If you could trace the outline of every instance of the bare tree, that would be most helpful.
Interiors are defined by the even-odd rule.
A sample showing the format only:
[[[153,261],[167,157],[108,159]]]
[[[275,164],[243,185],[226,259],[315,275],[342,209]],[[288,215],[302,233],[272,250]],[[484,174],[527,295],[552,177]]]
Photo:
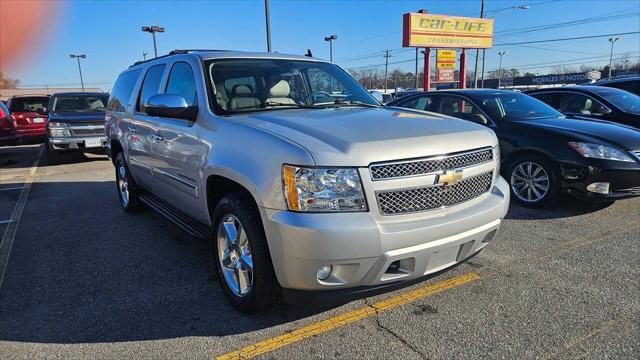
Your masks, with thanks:
[[[20,82],[20,80],[11,78],[5,78],[3,73],[0,70],[0,89],[14,89],[19,86]]]

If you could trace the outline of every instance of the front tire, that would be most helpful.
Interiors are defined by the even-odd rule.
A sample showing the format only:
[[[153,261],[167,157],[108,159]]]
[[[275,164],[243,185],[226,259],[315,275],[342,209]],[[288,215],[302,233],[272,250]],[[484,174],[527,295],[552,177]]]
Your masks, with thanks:
[[[259,312],[278,301],[280,293],[280,288],[275,275],[265,235],[257,208],[250,197],[241,193],[234,193],[225,197],[218,203],[212,219],[213,229],[212,249],[213,253],[213,262],[217,272],[222,289],[232,306],[242,312],[249,313]]]
[[[559,189],[559,182],[556,170],[552,163],[542,157],[534,155],[527,155],[518,158],[513,161],[508,168],[507,175],[509,180],[512,198],[520,205],[525,207],[538,208],[550,205],[556,200]]]
[[[141,211],[143,207],[143,205],[139,197],[140,193],[140,189],[132,177],[122,152],[119,152],[115,159],[116,184],[119,202],[124,210],[129,213],[133,213]]]

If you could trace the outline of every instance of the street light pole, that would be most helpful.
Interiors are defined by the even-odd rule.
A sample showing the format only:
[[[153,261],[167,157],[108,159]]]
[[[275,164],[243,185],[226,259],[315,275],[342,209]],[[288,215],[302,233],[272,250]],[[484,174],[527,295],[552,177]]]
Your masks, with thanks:
[[[479,55],[479,49],[476,49],[475,55],[475,59],[474,80],[474,88],[477,88],[478,82],[478,77]],[[480,18],[484,18],[484,8],[485,2],[486,1],[482,0],[481,5],[481,9]],[[483,55],[484,58],[484,53]],[[484,52],[484,48],[483,51]]]
[[[267,50],[268,52],[272,52],[271,41],[270,20],[269,1],[270,0],[265,0],[265,14],[266,26],[267,46]]]
[[[83,92],[85,91],[84,86],[82,73],[81,68],[80,60],[81,58],[85,60],[86,56],[85,54],[69,54],[70,58],[74,59],[74,57],[77,61],[79,72],[81,83],[82,90]]]
[[[156,59],[158,56],[156,40],[156,35],[154,35],[158,32],[161,33],[165,32],[165,28],[164,27],[156,26],[144,26],[140,29],[144,32],[148,32],[152,34],[154,48],[154,52]]]
[[[621,39],[621,36],[614,36],[616,37],[611,37],[607,40],[610,42],[611,42],[610,59],[608,73],[608,79],[611,79],[612,73],[612,60],[614,44],[617,41]]]
[[[337,40],[338,36],[334,34],[335,35],[332,35],[324,37],[324,40],[329,42],[330,50],[330,62],[333,62],[332,57],[332,44],[333,40]]]
[[[493,17],[495,18],[495,15],[503,11],[510,10],[527,10],[531,7],[528,5],[523,5],[519,6],[514,6],[501,9],[500,9],[493,11],[495,13]],[[485,61],[486,49],[482,49],[482,59],[481,80],[481,88],[485,87],[484,86]]]
[[[502,71],[501,73],[502,67],[502,57],[508,53],[505,51],[500,51],[498,54],[500,58],[499,62],[498,79],[498,89],[500,89],[501,79]]]

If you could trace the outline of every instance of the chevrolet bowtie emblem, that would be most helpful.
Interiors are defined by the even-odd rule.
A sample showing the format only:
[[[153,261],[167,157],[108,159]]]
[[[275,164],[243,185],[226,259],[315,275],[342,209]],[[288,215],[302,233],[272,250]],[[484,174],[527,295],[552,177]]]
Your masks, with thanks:
[[[438,176],[436,180],[436,184],[451,185],[457,183],[463,176],[463,171],[461,170],[448,170]]]

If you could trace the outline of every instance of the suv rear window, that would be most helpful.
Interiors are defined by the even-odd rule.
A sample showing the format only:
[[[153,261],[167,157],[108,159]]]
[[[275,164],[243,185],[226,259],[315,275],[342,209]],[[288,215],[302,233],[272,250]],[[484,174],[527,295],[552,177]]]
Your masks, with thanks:
[[[11,112],[36,112],[39,108],[46,109],[48,107],[49,97],[44,96],[42,97],[19,97],[11,99],[9,108]]]
[[[107,106],[107,110],[120,112],[125,111],[125,108],[128,104],[141,71],[140,69],[133,70],[123,73],[119,76],[113,88],[112,94]]]

